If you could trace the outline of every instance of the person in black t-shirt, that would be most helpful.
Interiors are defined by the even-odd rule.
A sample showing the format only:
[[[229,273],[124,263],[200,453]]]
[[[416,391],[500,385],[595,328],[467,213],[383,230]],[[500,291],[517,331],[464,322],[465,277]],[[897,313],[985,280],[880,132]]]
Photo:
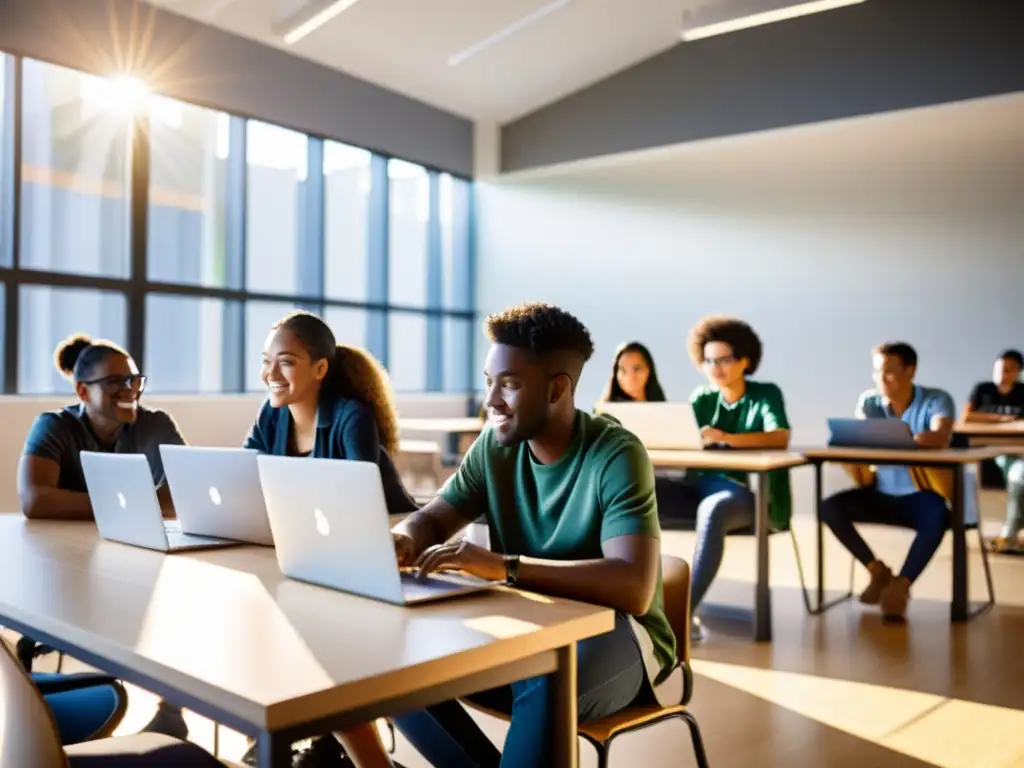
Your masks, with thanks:
[[[1024,356],[1018,350],[1006,350],[994,363],[992,381],[979,383],[972,392],[963,415],[965,422],[1006,423],[1024,418],[1024,384],[1019,380],[1024,361]],[[996,461],[1006,479],[1008,493],[1007,514],[1001,536],[992,540],[992,549],[997,552],[1020,551],[1018,537],[1024,523],[1024,457],[1011,455],[997,457]]]

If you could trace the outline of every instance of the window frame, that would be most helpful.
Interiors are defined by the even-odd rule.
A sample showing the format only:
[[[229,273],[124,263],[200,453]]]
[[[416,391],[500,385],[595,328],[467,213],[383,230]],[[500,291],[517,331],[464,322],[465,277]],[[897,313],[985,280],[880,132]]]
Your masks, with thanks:
[[[130,130],[129,179],[129,273],[126,278],[22,268],[20,262],[24,57],[0,52],[5,61],[3,97],[0,113],[0,141],[4,142],[0,172],[0,186],[8,203],[0,208],[5,254],[0,254],[0,281],[2,285],[5,351],[1,364],[4,394],[54,394],[18,392],[20,292],[21,285],[113,291],[124,294],[127,306],[125,337],[128,350],[143,371],[146,365],[146,299],[152,294],[222,300],[225,306],[222,371],[224,393],[244,393],[249,372],[246,358],[246,305],[250,302],[289,302],[326,316],[329,307],[365,311],[366,335],[363,345],[387,367],[389,317],[394,313],[422,315],[429,330],[425,352],[426,392],[444,392],[444,319],[477,320],[475,307],[444,308],[438,190],[440,173],[469,182],[469,272],[475,274],[472,204],[475,190],[471,179],[447,170],[424,166],[430,183],[426,300],[424,307],[394,304],[389,301],[390,195],[388,177],[388,161],[415,162],[344,142],[342,138],[306,135],[308,140],[305,215],[297,237],[305,246],[297,256],[297,292],[278,293],[246,288],[248,156],[246,140],[249,120],[295,130],[265,117],[231,114],[210,105],[194,105],[228,114],[230,135],[225,228],[226,279],[224,287],[149,279],[150,141],[148,109],[135,116]],[[364,302],[328,297],[325,290],[326,260],[325,246],[326,186],[323,157],[327,140],[371,152],[371,188],[367,207],[366,294]],[[475,370],[471,348],[466,370]],[[160,394],[200,394],[168,391]],[[178,101],[167,94],[152,94]],[[32,59],[48,66],[52,62]]]

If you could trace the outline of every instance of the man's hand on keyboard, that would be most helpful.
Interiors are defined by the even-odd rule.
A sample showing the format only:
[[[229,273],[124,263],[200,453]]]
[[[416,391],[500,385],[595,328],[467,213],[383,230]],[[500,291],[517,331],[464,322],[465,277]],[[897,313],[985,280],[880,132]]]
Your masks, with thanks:
[[[503,556],[464,540],[433,546],[424,551],[416,562],[419,572],[419,578],[424,579],[432,572],[445,568],[454,568],[489,581],[503,581],[505,577],[505,561]]]
[[[412,538],[404,534],[392,532],[393,541],[397,560],[400,567],[410,567],[415,565],[418,554],[416,544]]]

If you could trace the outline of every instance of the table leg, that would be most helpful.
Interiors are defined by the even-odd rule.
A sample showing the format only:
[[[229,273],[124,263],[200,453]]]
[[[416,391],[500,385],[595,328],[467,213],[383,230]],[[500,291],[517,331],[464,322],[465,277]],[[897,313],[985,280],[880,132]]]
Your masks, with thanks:
[[[824,581],[824,546],[823,525],[821,521],[821,509],[823,497],[823,465],[819,462],[814,462],[814,484],[817,561],[817,605],[819,609],[823,606],[825,598]]]
[[[951,526],[953,537],[953,594],[951,606],[951,621],[962,622],[969,619],[966,537],[964,514],[964,476],[965,468],[963,464],[958,464],[953,467],[953,497],[951,507]]]
[[[292,764],[292,753],[290,740],[269,732],[261,732],[257,737],[257,762],[258,768],[289,768]]]
[[[769,536],[770,530],[769,507],[769,489],[770,481],[768,472],[760,472],[755,474],[755,532],[757,548],[757,572],[755,598],[754,637],[756,642],[770,642],[772,638],[771,596],[769,581]]]
[[[578,760],[577,726],[578,722],[577,707],[577,663],[576,646],[574,644],[557,649],[557,667],[551,678],[548,694],[551,698],[550,703],[550,710],[553,721],[551,731],[552,743],[550,753],[553,757],[552,768],[577,768]]]

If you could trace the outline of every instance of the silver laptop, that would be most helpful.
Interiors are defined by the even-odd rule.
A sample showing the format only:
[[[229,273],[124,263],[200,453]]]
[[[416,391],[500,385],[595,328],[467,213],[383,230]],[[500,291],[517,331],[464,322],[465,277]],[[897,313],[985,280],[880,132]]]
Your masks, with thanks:
[[[80,455],[88,492],[98,530],[102,537],[109,540],[166,552],[177,552],[237,545],[237,542],[182,533],[179,521],[163,519],[148,459],[143,454],[122,454],[82,451]]]
[[[273,541],[260,482],[256,451],[237,448],[217,448],[174,445],[160,445],[160,451],[175,509],[183,531],[190,534],[235,540],[248,543],[272,546]]]
[[[702,443],[691,403],[650,403],[624,402],[622,403],[603,403],[598,406],[598,411],[614,417],[628,430],[638,437],[648,450],[690,450],[702,448]]]
[[[828,423],[830,434],[829,445],[840,447],[857,447],[891,449],[912,449],[917,447],[908,424],[900,419],[892,418],[875,418],[869,419],[847,418],[829,418]]]
[[[379,468],[374,462],[260,455],[257,459],[261,481],[280,568],[287,577],[399,605],[414,604],[477,592],[495,586],[491,582],[462,574],[436,573],[421,581],[414,574],[400,571],[396,558]]]

